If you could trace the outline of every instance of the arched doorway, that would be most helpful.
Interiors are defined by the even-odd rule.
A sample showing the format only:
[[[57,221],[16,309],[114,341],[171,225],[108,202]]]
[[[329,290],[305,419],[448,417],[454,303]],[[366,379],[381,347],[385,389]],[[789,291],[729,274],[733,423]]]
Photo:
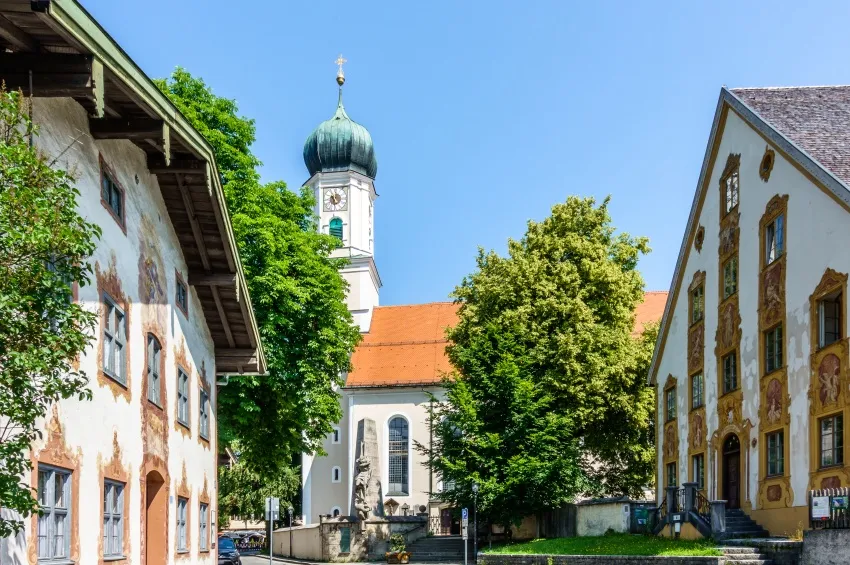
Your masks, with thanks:
[[[167,563],[167,490],[162,476],[156,471],[151,471],[146,475],[145,490],[146,494],[145,519],[145,565],[159,565]]]
[[[727,502],[727,508],[733,509],[740,508],[740,470],[741,464],[740,453],[741,451],[739,438],[733,432],[726,437],[723,443],[723,456],[722,493],[723,497]]]

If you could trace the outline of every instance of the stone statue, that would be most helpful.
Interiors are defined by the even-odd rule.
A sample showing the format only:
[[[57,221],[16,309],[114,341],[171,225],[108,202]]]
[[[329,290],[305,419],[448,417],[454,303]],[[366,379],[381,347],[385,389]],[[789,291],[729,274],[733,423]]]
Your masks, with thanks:
[[[367,501],[367,493],[371,476],[371,460],[365,455],[365,450],[361,442],[361,455],[357,460],[357,465],[358,471],[355,477],[355,509],[359,520],[363,521],[368,519],[371,508]]]

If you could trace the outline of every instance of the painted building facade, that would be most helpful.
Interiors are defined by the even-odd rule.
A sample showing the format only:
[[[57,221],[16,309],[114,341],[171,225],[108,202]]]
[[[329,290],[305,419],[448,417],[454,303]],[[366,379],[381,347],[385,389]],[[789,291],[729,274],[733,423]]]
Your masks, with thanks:
[[[658,500],[662,500],[664,486],[694,481],[709,500],[725,500],[728,508],[741,508],[774,536],[808,527],[807,491],[850,485],[850,463],[844,455],[848,407],[847,275],[850,270],[850,251],[838,242],[849,236],[848,121],[840,116],[850,108],[850,88],[844,87],[722,89],[649,376],[657,391]]]
[[[80,214],[103,230],[91,262],[96,272],[90,285],[75,287],[74,299],[99,316],[92,343],[77,364],[90,378],[92,401],[66,400],[54,404],[42,425],[43,438],[31,445],[32,476],[24,478],[36,491],[44,515],[25,519],[23,531],[13,539],[0,540],[0,562],[5,564],[64,563],[95,564],[107,562],[135,564],[216,563],[217,435],[216,416],[217,380],[233,373],[263,373],[265,363],[211,148],[103,30],[75,1],[5,3],[0,11],[8,23],[0,34],[5,52],[1,76],[9,88],[22,88],[33,96],[33,117],[40,129],[33,143],[56,165],[74,173]],[[21,68],[33,74],[32,84],[17,84]]]
[[[314,190],[321,230],[339,238],[343,244],[334,254],[351,259],[342,274],[350,285],[347,304],[364,337],[352,357],[353,371],[345,376],[340,400],[343,417],[323,444],[327,456],[302,455],[302,523],[317,524],[322,516],[355,516],[353,482],[358,450],[357,433],[359,423],[367,418],[376,421],[378,463],[384,514],[400,513],[406,504],[409,514],[427,513],[431,518],[431,532],[460,534],[460,525],[455,512],[438,498],[444,487],[440,477],[426,466],[427,459],[414,445],[430,446],[430,403],[445,398],[440,379],[452,369],[445,352],[445,330],[456,322],[458,305],[446,302],[399,306],[379,306],[380,279],[375,262],[374,219],[378,195],[374,183],[378,167],[369,131],[350,119],[342,105],[342,92],[334,117],[320,124],[305,143],[304,158],[310,177],[306,184]],[[667,292],[648,292],[636,315],[636,331],[641,331],[645,322],[660,320]],[[338,80],[341,88],[344,78],[340,72]]]

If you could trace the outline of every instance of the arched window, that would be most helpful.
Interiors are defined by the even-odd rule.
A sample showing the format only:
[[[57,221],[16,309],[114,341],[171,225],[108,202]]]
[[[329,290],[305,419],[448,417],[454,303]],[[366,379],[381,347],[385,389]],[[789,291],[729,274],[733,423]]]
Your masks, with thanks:
[[[341,509],[338,507],[333,507],[332,512],[333,513],[331,513],[333,517],[339,517],[341,514]]]
[[[335,217],[330,220],[329,227],[329,234],[337,238],[341,241],[343,240],[343,223],[341,219],[337,217]]]
[[[341,482],[341,471],[340,467],[336,466],[335,465],[332,469],[332,481],[333,483],[337,483]]]
[[[388,480],[389,484],[388,495],[409,495],[408,480],[408,461],[409,439],[409,429],[407,420],[399,415],[390,420],[389,424],[388,459]]]

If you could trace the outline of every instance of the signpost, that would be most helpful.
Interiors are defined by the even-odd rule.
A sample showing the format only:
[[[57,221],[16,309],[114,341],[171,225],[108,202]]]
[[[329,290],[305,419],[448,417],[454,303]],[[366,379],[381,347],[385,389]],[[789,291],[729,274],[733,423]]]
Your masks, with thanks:
[[[265,504],[265,517],[269,525],[269,565],[272,565],[273,541],[274,520],[279,520],[280,508],[280,499],[275,497],[267,497]]]
[[[468,508],[462,508],[462,538],[464,542],[464,565],[467,565],[468,561],[468,527],[469,517]]]

